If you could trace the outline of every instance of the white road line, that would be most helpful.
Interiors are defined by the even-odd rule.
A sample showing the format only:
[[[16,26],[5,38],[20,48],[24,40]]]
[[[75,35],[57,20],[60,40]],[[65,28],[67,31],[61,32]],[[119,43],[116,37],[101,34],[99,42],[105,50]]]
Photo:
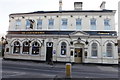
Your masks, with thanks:
[[[101,66],[97,66],[100,70],[105,71],[109,71],[118,72],[118,69],[117,68],[109,67]]]
[[[25,75],[27,73],[23,72],[18,72],[8,71],[10,72],[6,71],[5,73],[12,73],[14,74],[5,75],[6,79],[7,77],[16,76]]]

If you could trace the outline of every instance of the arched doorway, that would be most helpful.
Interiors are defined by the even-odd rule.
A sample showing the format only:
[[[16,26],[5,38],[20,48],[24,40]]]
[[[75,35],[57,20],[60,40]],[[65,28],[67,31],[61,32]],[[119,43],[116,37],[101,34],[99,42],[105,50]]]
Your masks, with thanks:
[[[83,51],[84,47],[84,44],[80,43],[76,43],[75,45],[74,43],[74,59],[75,63],[82,63],[83,57],[83,53],[84,49]]]

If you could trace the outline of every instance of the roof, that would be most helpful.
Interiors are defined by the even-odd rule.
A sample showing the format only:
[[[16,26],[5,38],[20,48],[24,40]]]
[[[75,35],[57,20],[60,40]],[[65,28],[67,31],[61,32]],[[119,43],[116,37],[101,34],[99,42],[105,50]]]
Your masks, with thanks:
[[[91,13],[96,12],[115,12],[117,10],[108,10],[104,9],[106,10],[69,10],[65,11],[67,10],[57,11],[38,11],[25,13],[14,13],[9,15],[16,15],[29,14],[37,14],[50,13],[70,13],[83,12],[87,12],[85,13],[89,12],[93,12]]]

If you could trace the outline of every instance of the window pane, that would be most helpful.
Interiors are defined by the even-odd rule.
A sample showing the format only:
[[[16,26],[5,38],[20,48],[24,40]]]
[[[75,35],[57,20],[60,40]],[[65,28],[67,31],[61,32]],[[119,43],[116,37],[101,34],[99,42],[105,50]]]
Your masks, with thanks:
[[[65,42],[62,42],[61,45],[61,55],[66,55],[66,48],[67,46]]]
[[[81,19],[76,19],[76,25],[81,25]]]
[[[42,29],[42,20],[40,19],[38,20],[37,21],[37,29]]]
[[[30,27],[30,21],[28,20],[26,20],[26,28],[29,29]]]
[[[96,19],[91,19],[90,22],[91,25],[96,25]]]
[[[15,43],[14,41],[13,53],[20,53],[20,44],[17,40]]]
[[[62,19],[62,24],[61,29],[67,29],[67,23],[68,25],[67,20],[68,19]]]
[[[81,21],[83,20],[80,19],[76,19],[76,28],[77,30],[81,30],[82,29],[82,25],[81,27],[82,22]]]
[[[90,20],[91,30],[96,30],[96,19],[92,19]]]
[[[40,48],[39,50],[40,47],[38,42],[34,42],[32,45],[32,54],[34,55],[38,55],[39,53]]]
[[[54,24],[54,19],[49,19],[49,26],[53,26]]]
[[[28,42],[24,42],[23,45],[23,54],[29,54],[29,47],[30,47]]]
[[[62,25],[67,25],[67,19],[62,19]]]
[[[111,21],[107,19],[104,20],[104,25],[106,26],[110,26],[109,22]]]
[[[105,30],[111,30],[110,21],[109,19],[105,19],[104,22],[104,26]]]
[[[49,19],[48,28],[49,29],[53,29],[54,23],[54,19]]]
[[[30,20],[26,20],[26,29],[33,29],[34,20],[28,19]]]
[[[18,30],[21,25],[21,20],[16,20],[16,27]]]
[[[112,45],[113,44],[109,43],[107,45],[106,54],[107,52],[107,57],[112,57]]]
[[[92,43],[92,47],[91,45],[92,51],[91,50],[92,56],[97,57],[98,50],[97,45],[97,43]]]

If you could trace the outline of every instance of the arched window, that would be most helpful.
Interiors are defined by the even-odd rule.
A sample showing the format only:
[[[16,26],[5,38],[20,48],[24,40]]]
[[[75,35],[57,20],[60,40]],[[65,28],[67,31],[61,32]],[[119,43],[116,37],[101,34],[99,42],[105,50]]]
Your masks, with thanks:
[[[20,53],[20,44],[17,40],[15,43],[14,41],[13,52],[14,53]]]
[[[61,45],[61,55],[66,55],[67,48],[67,44],[64,42],[62,42]]]
[[[98,47],[97,43],[92,43],[91,47],[92,49],[91,48],[91,53],[93,57],[97,57],[98,51]]]
[[[107,57],[112,57],[112,51],[113,53],[112,48],[112,44],[111,43],[107,43],[106,48]]]
[[[29,50],[30,46],[29,42],[25,41],[23,44],[23,54],[29,54]]]
[[[38,55],[40,50],[40,46],[38,42],[34,42],[32,45],[32,54],[34,55]]]

